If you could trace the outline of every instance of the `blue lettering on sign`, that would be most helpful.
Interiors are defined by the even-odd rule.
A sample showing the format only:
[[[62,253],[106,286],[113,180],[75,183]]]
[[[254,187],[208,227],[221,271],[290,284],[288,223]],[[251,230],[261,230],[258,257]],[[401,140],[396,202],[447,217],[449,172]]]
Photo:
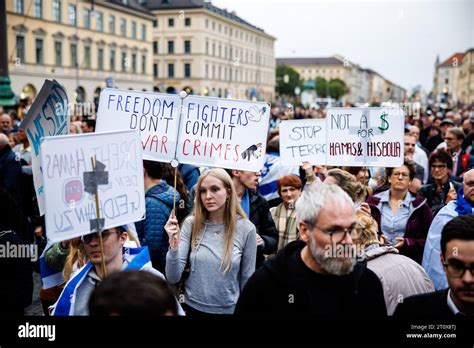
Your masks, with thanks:
[[[41,124],[41,115],[38,114],[34,120],[34,124],[36,131],[35,133],[32,133],[32,129],[30,127],[27,131],[28,136],[33,145],[34,153],[35,151],[35,156],[39,156],[39,150],[42,138],[44,137],[44,130]]]

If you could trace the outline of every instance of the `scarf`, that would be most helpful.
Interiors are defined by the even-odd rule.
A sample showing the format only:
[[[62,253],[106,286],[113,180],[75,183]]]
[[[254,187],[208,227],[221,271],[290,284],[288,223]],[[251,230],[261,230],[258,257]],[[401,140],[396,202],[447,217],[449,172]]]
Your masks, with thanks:
[[[279,233],[278,250],[284,247],[289,243],[298,239],[299,238],[297,228],[296,217],[296,213],[295,209],[288,210],[282,202],[272,211],[272,215],[274,222],[275,220],[276,227]]]
[[[469,215],[467,214],[472,214],[472,207],[470,203],[464,198],[463,190],[462,186],[458,192],[456,202],[456,206],[455,210],[458,214],[458,216]]]

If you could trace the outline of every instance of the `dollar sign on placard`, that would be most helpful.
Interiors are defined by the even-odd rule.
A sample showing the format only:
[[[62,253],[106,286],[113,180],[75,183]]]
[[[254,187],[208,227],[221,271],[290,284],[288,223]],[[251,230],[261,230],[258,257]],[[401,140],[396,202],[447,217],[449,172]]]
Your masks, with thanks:
[[[389,126],[389,124],[385,117],[388,116],[385,112],[383,112],[380,117],[382,123],[380,127],[378,127],[383,135],[384,131],[388,130]]]

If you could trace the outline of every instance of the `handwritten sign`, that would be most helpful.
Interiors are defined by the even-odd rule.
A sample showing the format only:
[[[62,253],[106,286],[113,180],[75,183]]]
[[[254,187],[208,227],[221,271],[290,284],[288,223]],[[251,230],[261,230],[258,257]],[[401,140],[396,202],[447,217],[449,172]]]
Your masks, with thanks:
[[[282,121],[280,124],[280,150],[281,162],[288,166],[299,165],[304,161],[317,165],[326,163],[326,119],[308,119],[306,120],[294,120]]]
[[[282,163],[289,166],[299,164],[303,161],[308,161],[315,165],[373,166],[396,167],[403,163],[404,155],[404,114],[402,109],[392,108],[329,108],[325,119],[295,120],[283,121],[280,126],[280,154],[282,158]]]
[[[32,149],[32,167],[35,190],[41,215],[45,214],[45,202],[42,171],[40,157],[41,154],[40,147],[42,140],[47,136],[54,136],[68,133],[69,124],[68,109],[68,98],[66,90],[55,80],[46,80],[22,123],[21,128],[25,131]]]
[[[180,163],[254,171],[258,171],[263,167],[270,110],[269,105],[262,102],[231,100],[190,95],[182,99],[177,95],[149,93],[145,92],[113,89],[106,89],[101,92],[96,127],[97,131],[136,129],[141,130],[141,140],[144,159],[169,162],[176,157]]]
[[[270,108],[268,104],[261,102],[230,100],[197,96],[189,96],[184,99],[183,110],[178,142],[177,157],[181,163],[253,171],[259,171],[263,167],[268,129]]]
[[[97,115],[96,128],[96,132],[122,130],[140,130],[141,136],[141,141],[144,159],[165,162],[169,162],[174,158],[176,145],[176,139],[181,99],[178,95],[164,94],[114,89],[107,88],[101,91]]]
[[[396,167],[403,163],[404,155],[404,124],[405,120],[403,110],[399,108],[329,108],[326,116],[327,138],[327,165],[363,166],[373,166]]]
[[[46,230],[49,239],[56,242],[80,236],[91,232],[91,225],[97,218],[96,213],[95,196],[91,187],[97,187],[99,198],[99,216],[104,219],[103,228],[105,229],[141,220],[145,212],[144,185],[141,144],[138,131],[122,131],[116,132],[86,134],[52,137],[45,138],[41,145],[41,154],[44,182],[44,190],[46,198]],[[98,164],[94,172],[91,160],[95,156]]]

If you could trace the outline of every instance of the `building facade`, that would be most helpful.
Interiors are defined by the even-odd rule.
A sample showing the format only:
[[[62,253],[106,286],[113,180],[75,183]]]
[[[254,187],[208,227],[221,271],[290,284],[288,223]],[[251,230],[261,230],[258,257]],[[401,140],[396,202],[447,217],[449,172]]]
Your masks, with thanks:
[[[146,6],[153,14],[155,18],[153,25],[153,70],[155,91],[174,93],[184,90],[189,93],[215,97],[272,101],[274,97],[276,67],[274,53],[275,38],[240,18],[235,13],[220,9],[208,2],[184,0],[180,1],[148,1]]]
[[[439,56],[435,65],[435,70],[433,90],[433,94],[437,102],[457,102],[460,97],[458,85],[459,85],[459,77],[461,68],[463,61],[464,53],[456,53],[441,63],[439,61]]]
[[[464,55],[461,64],[459,68],[459,74],[456,81],[455,89],[455,93],[457,97],[459,102],[463,104],[474,104],[474,48],[467,51]]]
[[[349,90],[348,94],[342,97],[343,103],[358,104],[362,104],[372,102],[381,102],[385,101],[402,102],[406,96],[406,90],[385,79],[384,77],[370,69],[365,69],[341,56],[336,55],[331,57],[311,58],[277,58],[277,65],[288,65],[295,69],[305,81],[314,80],[319,77],[323,78],[329,81],[336,78],[344,81]]]
[[[110,1],[98,0],[7,0],[7,24],[9,68],[13,91],[22,98],[33,97],[38,93],[46,78],[55,79],[65,87],[72,101],[78,103],[96,101],[101,89],[107,86],[118,88],[153,91],[152,32],[153,18],[146,9],[140,6],[136,0],[115,0]]]

